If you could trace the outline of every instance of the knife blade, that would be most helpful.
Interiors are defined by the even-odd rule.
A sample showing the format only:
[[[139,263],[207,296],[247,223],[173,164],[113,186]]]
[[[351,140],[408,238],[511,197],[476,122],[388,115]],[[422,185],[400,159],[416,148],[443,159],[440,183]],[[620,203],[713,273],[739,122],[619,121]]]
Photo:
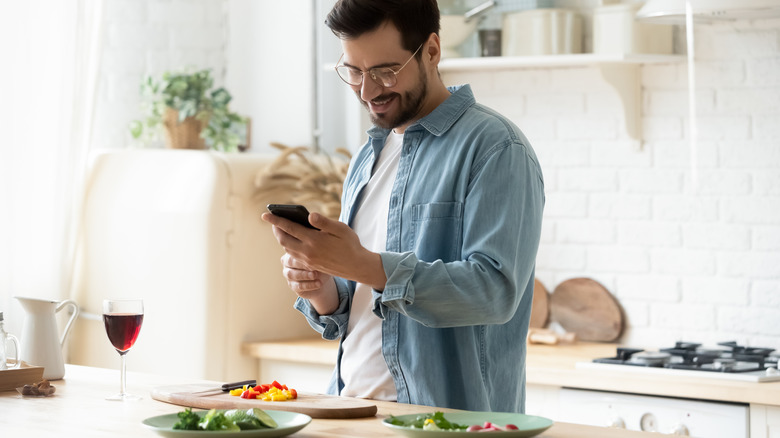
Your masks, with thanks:
[[[231,382],[221,385],[221,387],[217,387],[190,393],[193,395],[204,397],[221,394],[229,391],[234,389],[243,388],[245,385],[254,387],[256,384],[256,380],[248,380],[237,382]]]

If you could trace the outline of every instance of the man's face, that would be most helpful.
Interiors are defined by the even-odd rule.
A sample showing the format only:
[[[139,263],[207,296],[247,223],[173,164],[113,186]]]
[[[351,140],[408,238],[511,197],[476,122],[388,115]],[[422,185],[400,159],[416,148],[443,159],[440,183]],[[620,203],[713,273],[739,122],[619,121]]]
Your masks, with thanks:
[[[419,118],[427,97],[427,73],[416,57],[404,65],[414,53],[402,48],[400,32],[390,24],[385,24],[375,31],[362,35],[355,39],[342,41],[344,52],[343,63],[352,66],[365,72],[373,68],[382,67],[389,67],[396,71],[403,66],[405,67],[396,75],[397,83],[392,87],[385,87],[374,81],[368,73],[364,73],[362,85],[350,86],[368,111],[373,124],[386,129],[401,128],[401,130]]]

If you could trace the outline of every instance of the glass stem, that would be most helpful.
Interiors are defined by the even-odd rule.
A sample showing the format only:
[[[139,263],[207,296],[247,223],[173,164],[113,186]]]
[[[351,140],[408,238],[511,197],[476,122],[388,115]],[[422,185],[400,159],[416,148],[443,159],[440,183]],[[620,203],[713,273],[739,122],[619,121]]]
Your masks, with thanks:
[[[124,396],[126,393],[126,351],[124,352],[120,352],[121,360],[121,380],[120,395]]]

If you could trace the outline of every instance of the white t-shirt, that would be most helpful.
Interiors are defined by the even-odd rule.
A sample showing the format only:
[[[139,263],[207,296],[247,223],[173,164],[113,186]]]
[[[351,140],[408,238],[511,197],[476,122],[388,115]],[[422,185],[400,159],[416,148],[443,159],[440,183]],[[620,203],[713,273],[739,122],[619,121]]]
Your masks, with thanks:
[[[350,313],[347,334],[342,344],[341,375],[345,385],[340,395],[371,399],[395,401],[397,397],[395,386],[381,351],[382,345],[381,319],[372,312],[372,287],[358,283],[355,292]],[[389,200],[399,164],[403,135],[390,132],[376,164],[371,178],[365,188],[361,203],[353,222],[353,228],[359,237],[362,245],[373,252],[386,251],[387,219],[389,212]]]

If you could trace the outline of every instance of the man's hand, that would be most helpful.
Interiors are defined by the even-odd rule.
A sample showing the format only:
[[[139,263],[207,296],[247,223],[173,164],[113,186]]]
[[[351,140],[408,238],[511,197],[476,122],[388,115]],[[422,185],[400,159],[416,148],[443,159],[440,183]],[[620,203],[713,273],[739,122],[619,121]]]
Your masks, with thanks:
[[[322,315],[332,314],[338,307],[339,303],[338,292],[333,277],[327,274],[313,270],[287,253],[280,258],[283,266],[283,274],[286,279],[289,286],[299,297],[309,300],[319,314]]]
[[[317,213],[310,213],[309,222],[319,230],[310,229],[283,218],[265,212],[261,218],[272,225],[274,234],[277,240],[284,248],[289,257],[285,263],[285,276],[296,293],[314,291],[318,285],[327,286],[328,278],[321,275],[336,276],[365,284],[377,290],[383,290],[386,282],[386,278],[379,254],[370,251],[362,246],[356,233],[348,226],[338,221],[329,219]]]

